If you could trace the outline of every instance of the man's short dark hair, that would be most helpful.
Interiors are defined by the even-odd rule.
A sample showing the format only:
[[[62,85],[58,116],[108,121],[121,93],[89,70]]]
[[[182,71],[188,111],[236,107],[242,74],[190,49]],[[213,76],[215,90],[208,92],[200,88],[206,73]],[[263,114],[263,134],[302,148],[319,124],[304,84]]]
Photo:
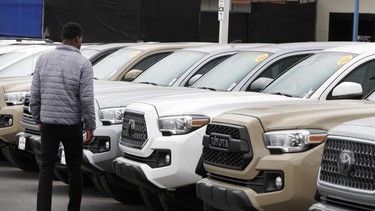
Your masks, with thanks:
[[[62,38],[65,39],[71,40],[78,36],[80,37],[82,36],[83,30],[80,24],[73,22],[68,22],[70,23],[66,23],[63,28]]]

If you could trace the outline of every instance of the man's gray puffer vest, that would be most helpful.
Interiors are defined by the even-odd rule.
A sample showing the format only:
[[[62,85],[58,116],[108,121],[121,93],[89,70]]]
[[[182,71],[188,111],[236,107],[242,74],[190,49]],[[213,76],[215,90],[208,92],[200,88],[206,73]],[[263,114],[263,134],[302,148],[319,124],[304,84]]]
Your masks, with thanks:
[[[95,114],[93,90],[93,70],[90,61],[81,55],[79,50],[73,46],[65,45],[57,46],[55,50],[40,56],[36,64],[33,77],[30,96],[30,106],[34,121],[40,123],[66,125],[71,125],[80,124],[83,117],[86,128],[94,130],[96,126],[95,119]]]

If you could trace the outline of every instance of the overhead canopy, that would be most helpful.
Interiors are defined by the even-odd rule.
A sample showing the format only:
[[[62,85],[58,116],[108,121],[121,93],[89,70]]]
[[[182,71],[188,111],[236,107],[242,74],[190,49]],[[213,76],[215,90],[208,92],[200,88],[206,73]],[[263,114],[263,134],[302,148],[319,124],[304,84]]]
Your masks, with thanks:
[[[43,0],[0,0],[0,37],[6,37],[10,36],[15,37],[23,37],[42,38],[42,27],[43,5]]]

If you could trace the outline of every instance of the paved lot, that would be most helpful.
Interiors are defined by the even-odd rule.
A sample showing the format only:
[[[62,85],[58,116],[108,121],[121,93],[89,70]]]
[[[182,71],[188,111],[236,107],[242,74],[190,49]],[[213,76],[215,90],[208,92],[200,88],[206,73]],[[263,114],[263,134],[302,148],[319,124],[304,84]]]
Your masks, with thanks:
[[[36,201],[38,173],[25,172],[13,166],[6,161],[0,161],[0,210],[5,211],[36,210]],[[81,211],[101,211],[105,210],[116,211],[150,211],[152,210],[144,206],[130,206],[124,205],[98,191],[94,187],[84,188],[81,209]],[[60,181],[54,181],[54,185],[52,203],[52,211],[65,211],[68,201],[68,186]]]

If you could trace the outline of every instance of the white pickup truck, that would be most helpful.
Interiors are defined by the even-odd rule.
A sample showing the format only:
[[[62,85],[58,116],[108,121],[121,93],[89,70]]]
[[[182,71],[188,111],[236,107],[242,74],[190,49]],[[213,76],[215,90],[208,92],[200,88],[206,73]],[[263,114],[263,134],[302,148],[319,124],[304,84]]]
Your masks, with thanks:
[[[224,92],[202,93],[192,96],[167,97],[142,100],[136,103],[128,105],[125,109],[122,137],[120,143],[120,147],[124,154],[114,160],[113,165],[114,172],[126,181],[140,186],[142,191],[149,192],[154,192],[163,198],[165,206],[168,202],[183,203],[191,210],[197,203],[192,203],[189,198],[194,201],[200,201],[195,199],[195,183],[202,177],[194,172],[203,149],[201,143],[205,130],[205,126],[215,116],[232,109],[281,101],[312,99],[310,100],[342,98],[361,98],[363,94],[360,84],[347,81],[343,82],[344,76],[353,70],[348,63],[355,59],[358,54],[354,52],[352,47],[334,48],[317,53],[297,64],[283,74],[273,82],[261,93]],[[277,63],[272,63],[278,56],[283,55],[285,60],[285,53],[291,49],[270,53],[263,52],[251,57],[251,53],[247,53],[247,60],[240,61],[239,57],[246,54],[239,53],[224,61],[214,69],[205,75],[205,77],[216,69],[233,71],[224,80],[229,82],[220,88],[220,84],[212,83],[206,88],[220,90],[231,90],[234,84],[243,84],[239,90],[251,90],[247,87],[255,84],[246,80],[248,86],[244,86],[244,83],[236,81],[236,71],[240,71],[246,68],[232,68],[241,66],[234,61],[243,62],[262,61],[260,66],[253,65],[253,69],[246,69],[253,74],[250,78],[259,78],[270,69],[276,72]],[[284,85],[289,85],[306,94],[302,95],[287,96]],[[364,52],[372,51],[373,45],[355,45]],[[272,75],[270,70],[267,75]],[[316,83],[315,88],[311,83]],[[228,65],[226,69],[222,67]],[[328,93],[333,91],[333,95]]]
[[[367,118],[350,121],[339,125],[328,131],[327,141],[325,142],[323,154],[317,181],[317,189],[316,200],[320,202],[313,205],[308,209],[311,211],[342,211],[365,210],[375,210],[375,193],[374,159],[375,151],[375,138],[374,134],[375,128],[375,117],[369,117]]]

